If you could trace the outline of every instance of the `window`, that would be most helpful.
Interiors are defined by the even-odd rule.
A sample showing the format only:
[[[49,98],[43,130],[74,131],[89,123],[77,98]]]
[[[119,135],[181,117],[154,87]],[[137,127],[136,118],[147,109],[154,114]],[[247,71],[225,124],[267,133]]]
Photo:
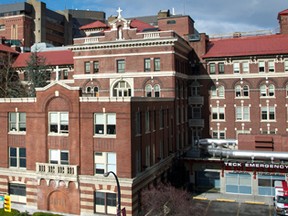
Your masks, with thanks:
[[[63,134],[67,134],[69,131],[68,124],[69,126],[69,116],[68,112],[50,112],[49,115],[49,133]]]
[[[243,88],[239,85],[238,84],[235,88],[235,97],[249,97],[249,86],[247,85],[243,86]]]
[[[142,123],[141,112],[136,112],[136,135],[137,135],[141,134],[142,130]]]
[[[242,66],[243,73],[249,73],[249,62],[244,62],[243,61]]]
[[[117,60],[117,72],[120,73],[124,73],[125,71],[125,60],[121,59],[122,60]]]
[[[9,150],[9,167],[20,168],[26,168],[26,148],[10,147]]]
[[[63,70],[63,79],[66,79],[64,80],[68,79],[68,70]]]
[[[210,74],[215,74],[216,72],[215,67],[215,63],[211,63],[210,62],[209,67]]]
[[[20,112],[13,112],[9,113],[9,131],[12,132],[25,132],[26,130],[26,113]]]
[[[285,60],[284,63],[284,67],[285,69],[284,68],[285,72],[288,72],[288,60]]]
[[[94,134],[97,135],[116,135],[116,113],[95,113],[94,116]]]
[[[23,184],[9,183],[9,194],[11,195],[22,196],[26,196],[26,185]]]
[[[223,107],[212,107],[212,119],[215,120],[225,120],[225,108]]]
[[[259,195],[270,196],[274,196],[275,194],[274,182],[277,180],[285,181],[285,176],[283,175],[264,175],[258,174],[258,193]]]
[[[85,65],[85,73],[88,74],[90,73],[90,62],[86,62],[84,63]]]
[[[54,164],[69,165],[69,151],[65,150],[62,150],[50,149],[49,154],[49,162],[50,164]]]
[[[120,81],[116,83],[113,88],[113,97],[131,97],[131,88],[129,84],[125,81]]]
[[[258,64],[259,73],[260,72],[265,72],[265,62],[264,61],[260,61]]]
[[[275,70],[275,66],[274,61],[268,61],[268,71],[270,72],[274,72]]]
[[[201,107],[192,107],[192,119],[201,119]]]
[[[115,173],[116,173],[116,162],[117,164],[116,157],[116,153],[112,152],[95,152],[94,158],[95,164],[95,174],[103,174],[107,172],[112,171]]]
[[[148,97],[152,97],[152,86],[149,84],[150,85],[146,85],[145,90],[145,96]]]
[[[270,120],[274,121],[276,119],[275,116],[275,107],[271,106],[263,106],[265,107],[261,107],[261,120],[264,121],[272,121]]]
[[[151,71],[151,59],[149,58],[145,58],[144,61],[144,71],[147,72]]]
[[[160,85],[156,84],[154,87],[154,96],[156,97],[160,97]]]
[[[241,174],[235,173],[226,173],[226,191],[227,193],[244,194],[251,194],[252,192],[252,186],[251,175],[247,173],[239,173]]]
[[[115,214],[115,208],[117,204],[116,199],[116,193],[110,193],[98,191],[96,191],[95,194],[95,212],[100,213],[109,214]]]
[[[93,64],[93,73],[98,73],[99,71],[99,61],[94,61]]]
[[[234,73],[240,73],[240,63],[234,63],[233,65],[233,69]]]
[[[221,131],[217,130],[218,131],[212,131],[212,138],[215,139],[225,139],[226,136],[225,131]]]
[[[224,74],[224,63],[218,63],[218,70],[219,74]]]
[[[236,121],[250,121],[250,108],[247,106],[240,106],[236,107]]]
[[[151,112],[147,111],[145,113],[145,132],[150,132],[150,113]]]
[[[268,87],[265,85],[261,85],[260,88],[260,97],[274,97],[275,95],[275,86],[272,84],[271,83]]]
[[[211,89],[211,97],[222,98],[224,98],[225,94],[225,90],[224,86],[218,86],[220,87],[212,86]]]
[[[155,58],[154,61],[154,71],[160,71],[161,66],[159,65],[161,65],[160,62],[160,58]]]
[[[194,81],[191,85],[191,96],[199,96],[200,94],[200,84],[196,81]]]

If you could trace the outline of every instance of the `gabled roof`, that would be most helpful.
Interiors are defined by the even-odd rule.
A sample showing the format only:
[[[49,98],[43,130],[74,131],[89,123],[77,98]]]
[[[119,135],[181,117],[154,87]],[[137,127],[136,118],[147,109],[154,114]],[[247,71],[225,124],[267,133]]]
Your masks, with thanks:
[[[109,28],[106,24],[102,22],[97,20],[97,21],[90,23],[86,25],[80,27],[80,30],[90,29],[101,28]]]
[[[12,48],[6,45],[2,44],[0,44],[0,52],[2,52],[15,53],[15,54],[20,53],[16,51]]]
[[[225,39],[214,39],[209,42],[207,51],[203,58],[224,57],[242,56],[261,55],[285,54],[288,54],[288,35],[282,35],[278,34],[280,35],[256,36],[244,37]]]
[[[154,26],[153,26],[140,20],[134,19],[132,21],[131,19],[130,27],[133,28],[137,28],[138,33],[139,32],[141,32],[145,29],[152,29],[156,27]]]
[[[38,52],[38,55],[44,57],[46,60],[46,64],[50,66],[63,65],[72,65],[74,64],[73,59],[73,54],[71,50],[61,50],[57,51],[52,51]],[[22,68],[27,66],[27,60],[28,62],[31,54],[32,53],[21,53],[17,58],[15,62],[13,63],[13,67],[18,67]]]

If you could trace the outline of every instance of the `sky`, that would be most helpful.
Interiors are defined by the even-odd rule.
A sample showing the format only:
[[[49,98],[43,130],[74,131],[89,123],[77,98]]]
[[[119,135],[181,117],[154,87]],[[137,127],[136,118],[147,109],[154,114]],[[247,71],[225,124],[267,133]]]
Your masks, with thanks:
[[[169,9],[172,12],[174,8],[175,14],[189,15],[195,22],[195,26],[198,31],[202,33],[213,34],[223,34],[235,32],[247,32],[267,30],[274,33],[279,31],[279,26],[277,18],[279,12],[288,9],[288,0],[41,0],[46,3],[46,7],[52,10],[77,9],[82,10],[91,10],[102,11],[106,13],[106,18],[112,15],[117,15],[116,11],[119,7],[123,10],[122,17],[127,18],[142,16],[156,15],[161,10],[165,10]],[[0,0],[0,4],[8,4],[21,2],[25,2],[25,0]]]

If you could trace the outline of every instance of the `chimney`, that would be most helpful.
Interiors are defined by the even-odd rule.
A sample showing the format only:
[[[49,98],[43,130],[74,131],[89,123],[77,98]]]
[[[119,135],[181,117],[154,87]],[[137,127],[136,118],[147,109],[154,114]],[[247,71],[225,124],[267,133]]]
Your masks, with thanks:
[[[163,18],[171,17],[170,16],[170,10],[160,10],[158,13],[158,19]]]

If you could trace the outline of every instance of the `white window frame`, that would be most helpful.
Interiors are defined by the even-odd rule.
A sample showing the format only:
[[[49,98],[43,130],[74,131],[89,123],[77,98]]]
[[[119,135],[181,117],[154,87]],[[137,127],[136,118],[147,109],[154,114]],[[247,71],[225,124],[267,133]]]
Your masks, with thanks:
[[[258,69],[259,73],[265,73],[265,61],[259,61],[258,64]]]
[[[48,115],[49,121],[49,125],[48,127],[49,131],[49,135],[64,135],[68,136],[69,132],[69,112],[49,112]],[[53,120],[56,122],[52,122],[52,114],[57,119]],[[56,131],[53,131],[52,126],[52,125],[56,126]],[[63,127],[67,127],[67,131],[66,129],[63,129]],[[67,118],[65,117],[67,114]]]
[[[26,148],[14,147],[9,147],[9,168],[26,169],[27,164],[26,161],[27,161],[27,157]],[[20,154],[20,150],[25,150],[25,156],[21,155]],[[16,155],[11,155],[12,151],[10,150],[15,149],[16,151]],[[16,166],[12,165],[11,160],[16,160]],[[26,160],[25,161],[25,166],[21,166],[21,162],[20,161]]]
[[[49,163],[52,164],[65,165],[69,165],[69,151],[67,150],[53,149],[49,149]],[[67,156],[68,160],[64,159],[62,154],[68,155]]]
[[[242,122],[246,121],[250,121],[250,107],[248,106],[236,106],[235,109],[235,117],[236,121],[240,121]]]
[[[276,110],[275,106],[262,106],[260,110],[261,111],[260,116],[261,114],[261,121],[263,122],[276,121]],[[264,120],[263,117],[265,114],[266,118]],[[270,117],[275,116],[272,118]],[[264,113],[265,111],[266,113],[266,114]]]
[[[225,121],[225,107],[221,107],[217,106],[218,107],[212,107],[211,109],[212,117],[212,121]],[[214,115],[215,113],[217,118],[214,118]],[[221,117],[223,114],[223,118]]]
[[[284,71],[287,72],[288,72],[288,59],[285,59],[284,64]]]
[[[264,84],[260,86],[260,97],[275,97],[275,86],[272,84],[271,84],[268,86],[267,86]]]
[[[215,139],[226,139],[226,131],[224,130],[213,130],[212,133],[212,138]]]
[[[97,175],[102,175],[107,172],[112,171],[116,174],[117,174],[117,154],[114,152],[95,152],[94,155],[94,174]]]
[[[273,61],[268,61],[268,72],[275,72],[275,62]]]
[[[250,71],[249,66],[249,62],[247,61],[243,62],[242,63],[242,72],[245,73],[249,73]]]
[[[116,113],[94,113],[94,136],[97,137],[103,137],[116,138],[116,124],[117,118]],[[102,130],[99,129],[100,126],[102,126]]]
[[[132,90],[130,85],[127,81],[123,80],[116,82],[113,87],[113,97],[131,97],[132,95]]]
[[[249,96],[249,87],[248,85],[244,85],[243,87],[240,85],[236,85],[235,88],[235,98],[248,98]],[[247,92],[247,95],[244,94]]]
[[[9,112],[9,133],[26,133],[26,113],[24,112]],[[12,114],[15,118],[15,120],[12,120]]]
[[[221,85],[217,87],[216,86],[212,86],[211,89],[211,98],[225,98],[225,89],[223,85]]]
[[[233,72],[236,73],[240,73],[240,63],[239,62],[235,62],[234,64],[233,62]]]
[[[209,66],[209,73],[212,74],[216,74],[216,64],[214,63],[210,63]]]

